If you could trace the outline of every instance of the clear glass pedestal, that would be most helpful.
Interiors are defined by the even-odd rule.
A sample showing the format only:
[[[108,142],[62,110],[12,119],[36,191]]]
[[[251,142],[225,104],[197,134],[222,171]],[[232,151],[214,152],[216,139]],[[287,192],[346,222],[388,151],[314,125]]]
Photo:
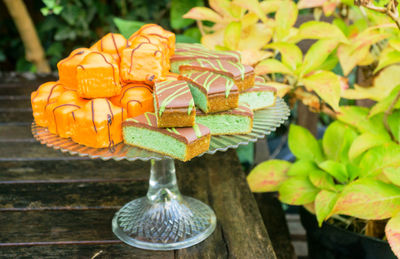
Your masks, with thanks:
[[[185,248],[196,244],[204,240],[215,230],[216,224],[216,216],[212,209],[207,205],[196,199],[181,195],[177,185],[174,162],[171,158],[161,160],[151,160],[151,168],[150,173],[149,188],[146,196],[132,201],[123,206],[115,215],[112,222],[112,229],[115,235],[124,242],[130,245],[144,249],[155,250],[169,250]]]

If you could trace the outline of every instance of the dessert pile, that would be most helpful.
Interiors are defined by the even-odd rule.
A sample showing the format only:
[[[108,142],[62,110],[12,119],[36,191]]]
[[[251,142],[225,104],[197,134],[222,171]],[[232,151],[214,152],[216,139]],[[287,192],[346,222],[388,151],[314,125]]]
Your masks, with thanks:
[[[114,146],[122,142],[186,161],[208,150],[211,135],[232,134],[244,134],[252,131],[253,111],[273,105],[275,101],[275,89],[268,86],[262,78],[255,76],[253,68],[240,63],[240,53],[235,51],[211,51],[199,44],[175,43],[175,35],[154,24],[147,24],[138,30],[127,40],[121,34],[109,33],[89,48],[80,48],[72,51],[70,55],[58,63],[59,81],[43,83],[31,96],[31,100],[34,118],[37,125],[48,128],[50,132],[64,138],[69,138],[80,144],[96,148],[109,148],[113,150]]]

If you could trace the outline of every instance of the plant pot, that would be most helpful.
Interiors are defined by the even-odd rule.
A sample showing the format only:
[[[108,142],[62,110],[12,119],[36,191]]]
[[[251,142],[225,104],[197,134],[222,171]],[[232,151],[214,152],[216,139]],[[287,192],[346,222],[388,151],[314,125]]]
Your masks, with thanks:
[[[315,216],[302,207],[300,209],[300,214],[301,222],[307,233],[308,248],[309,258],[312,259],[367,259],[396,259],[396,257],[392,251],[388,243],[379,239],[369,237],[343,229],[330,224],[324,223],[320,229]]]

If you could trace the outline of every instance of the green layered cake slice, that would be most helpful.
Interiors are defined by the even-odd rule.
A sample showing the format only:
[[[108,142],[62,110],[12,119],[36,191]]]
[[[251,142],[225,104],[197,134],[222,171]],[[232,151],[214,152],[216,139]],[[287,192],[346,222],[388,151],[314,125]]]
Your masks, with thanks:
[[[270,86],[269,87],[267,83],[260,83],[261,80],[256,77],[256,81],[255,85],[251,88],[241,93],[240,92],[239,100],[239,104],[244,104],[246,103],[251,106],[249,107],[253,110],[257,110],[262,109],[273,106],[275,104],[276,98],[276,90],[275,88]]]
[[[179,73],[179,67],[182,65],[187,64],[197,59],[205,58],[210,59],[227,60],[235,62],[240,62],[241,58],[240,53],[236,51],[218,51],[210,50],[206,48],[200,44],[178,43],[177,42],[174,55],[170,59],[171,67],[171,71],[175,73]]]
[[[238,88],[240,92],[244,91],[254,85],[254,80],[255,76],[253,66],[246,65],[228,60],[210,59],[198,59],[187,64],[184,64],[179,67],[180,74],[184,74],[188,72],[199,71],[210,71],[228,77],[233,80],[235,84]]]
[[[196,111],[196,122],[206,126],[210,129],[211,135],[222,135],[241,134],[245,134],[251,132],[253,124],[253,113],[248,105],[240,105],[239,107],[231,110],[215,113],[210,114],[206,114],[200,111]]]
[[[129,118],[122,123],[123,138],[125,143],[134,146],[169,156],[183,161],[187,161],[196,156],[205,152],[209,149],[210,139],[210,131],[206,126],[196,123],[193,127],[179,128],[158,128],[155,114],[148,112],[133,118]]]
[[[155,82],[154,87],[154,107],[157,118],[157,127],[190,127],[194,125],[195,119],[195,113],[194,102],[187,82],[182,80],[167,80],[169,81]]]
[[[202,72],[189,72],[181,75],[182,79],[186,80],[189,84],[190,90],[194,100],[196,107],[200,108],[204,113],[212,113],[232,109],[238,107],[239,94],[238,87],[234,83],[232,79],[207,71]]]

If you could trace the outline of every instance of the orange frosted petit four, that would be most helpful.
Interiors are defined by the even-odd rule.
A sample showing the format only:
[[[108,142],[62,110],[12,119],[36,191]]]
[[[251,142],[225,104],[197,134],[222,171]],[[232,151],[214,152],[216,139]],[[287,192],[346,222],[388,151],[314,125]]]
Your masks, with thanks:
[[[74,122],[73,111],[77,110],[83,107],[88,101],[79,97],[76,91],[72,90],[68,90],[63,93],[58,97],[56,101],[46,106],[46,115],[48,119],[48,128],[50,132],[59,135],[60,137],[67,138],[71,136]]]
[[[110,97],[120,94],[121,88],[119,77],[119,70],[118,66],[116,62],[109,54],[98,52],[92,52],[85,57],[80,63],[77,67],[78,95],[83,98],[91,98]]]
[[[76,142],[90,147],[99,148],[109,147],[111,149],[117,144],[122,141],[122,134],[121,125],[122,121],[126,119],[127,116],[125,108],[115,106],[107,98],[99,98],[88,101],[82,108],[72,112],[75,121],[71,138]]]
[[[165,57],[162,51],[159,47],[150,43],[142,42],[136,46],[132,46],[123,50],[122,58],[120,66],[122,79],[124,82],[141,81],[152,81],[156,79],[163,79],[166,72],[164,65],[164,61]]]
[[[96,51],[100,51],[111,55],[116,61],[119,65],[121,59],[122,51],[129,46],[129,42],[125,39],[123,35],[116,33],[108,33],[108,34],[98,41],[91,47],[90,46],[90,50]]]
[[[31,101],[33,113],[34,118],[37,125],[44,127],[48,125],[48,119],[45,113],[46,106],[50,103],[54,102],[65,90],[62,84],[58,82],[48,82],[39,86],[37,90],[31,93]]]
[[[155,24],[147,24],[143,26],[128,39],[129,42],[132,42],[137,36],[138,35],[142,35],[155,36],[166,42],[170,51],[171,56],[172,55],[174,54],[175,46],[175,34],[169,31],[165,30],[160,26]]]
[[[151,88],[147,85],[142,83],[129,83],[122,88],[121,94],[110,99],[113,104],[124,107],[127,111],[129,117],[135,117],[142,114],[146,112],[154,112],[153,96],[153,92]]]
[[[66,58],[62,60],[57,63],[57,67],[59,72],[59,81],[63,84],[65,88],[76,90],[77,88],[77,72],[76,74],[77,67],[84,57],[91,52],[89,49],[85,48],[78,48],[71,52],[71,54]]]

